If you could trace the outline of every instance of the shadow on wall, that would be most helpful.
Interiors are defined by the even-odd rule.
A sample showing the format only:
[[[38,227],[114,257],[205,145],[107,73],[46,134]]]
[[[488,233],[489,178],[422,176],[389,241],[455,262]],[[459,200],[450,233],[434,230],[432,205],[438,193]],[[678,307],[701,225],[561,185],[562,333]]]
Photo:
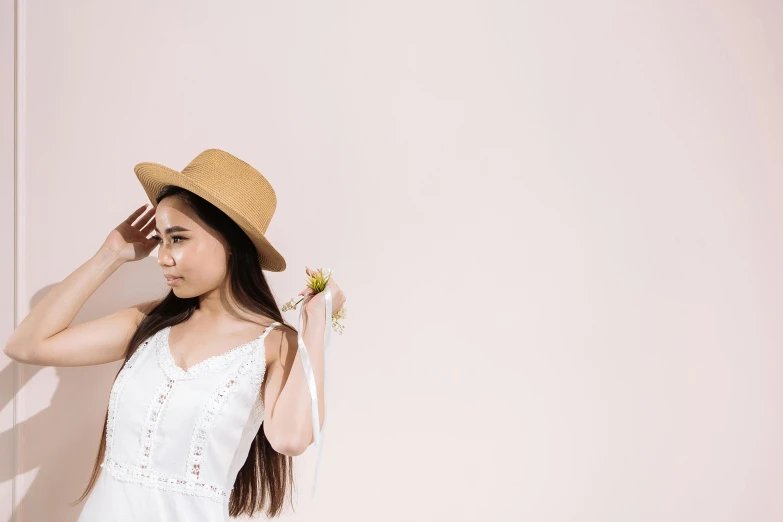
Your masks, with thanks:
[[[123,360],[112,363],[79,367],[46,367],[12,362],[0,371],[0,390],[12,390],[11,381],[17,364],[21,364],[16,432],[19,451],[17,460],[18,476],[28,475],[29,489],[18,481],[17,494],[17,515],[20,519],[33,521],[54,520],[65,522],[77,520],[87,498],[72,508],[69,504],[81,495],[87,485],[97,453],[111,386]],[[72,325],[96,319],[143,301],[158,298],[168,293],[156,256],[152,255],[146,259],[122,265],[88,300],[73,321]],[[36,293],[31,300],[31,309],[55,286],[49,285]],[[0,433],[0,447],[10,447],[11,429]],[[0,409],[6,407],[13,399],[12,392],[0,397]],[[12,476],[0,476],[0,483],[10,480]],[[46,396],[50,397],[48,408],[45,403]]]

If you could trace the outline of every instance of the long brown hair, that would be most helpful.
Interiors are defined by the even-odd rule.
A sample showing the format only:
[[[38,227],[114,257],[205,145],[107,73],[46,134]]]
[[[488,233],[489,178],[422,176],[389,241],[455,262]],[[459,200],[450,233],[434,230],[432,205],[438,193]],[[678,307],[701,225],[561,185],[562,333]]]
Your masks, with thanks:
[[[245,309],[269,318],[296,332],[295,328],[285,322],[259,264],[257,251],[251,240],[238,225],[219,209],[199,196],[180,187],[170,185],[163,188],[157,198],[158,203],[165,197],[176,196],[191,207],[196,214],[208,225],[222,234],[231,246],[232,255],[228,257],[228,274],[232,295]],[[229,513],[233,518],[243,514],[250,516],[266,507],[265,516],[272,519],[281,514],[286,495],[290,496],[295,487],[292,457],[278,453],[270,445],[264,433],[263,422],[251,445],[247,459],[238,473],[229,499]],[[125,356],[125,363],[147,338],[162,329],[186,321],[198,307],[198,297],[180,298],[171,291],[142,319],[130,341]],[[72,505],[78,504],[91,492],[101,471],[100,465],[104,460],[106,448],[105,444],[108,416],[108,407],[100,443],[92,475],[85,491]]]

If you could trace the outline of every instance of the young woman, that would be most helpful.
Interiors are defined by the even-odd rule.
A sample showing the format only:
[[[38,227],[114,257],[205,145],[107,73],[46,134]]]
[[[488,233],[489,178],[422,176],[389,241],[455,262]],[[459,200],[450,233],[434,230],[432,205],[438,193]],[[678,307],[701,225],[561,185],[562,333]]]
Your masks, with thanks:
[[[93,365],[124,359],[111,391],[103,433],[91,479],[79,502],[89,495],[78,521],[223,521],[261,511],[270,519],[279,515],[294,483],[292,457],[301,454],[314,439],[311,417],[312,402],[297,346],[298,330],[286,324],[261,269],[282,272],[286,261],[263,236],[276,206],[276,196],[267,180],[250,165],[223,151],[212,149],[202,153],[181,172],[153,163],[141,163],[134,169],[154,208],[141,207],[111,232],[96,254],[50,291],[17,328],[7,342],[5,352],[18,361],[40,365],[63,366]],[[123,263],[143,259],[158,245],[158,262],[171,290],[163,299],[138,304],[94,321],[69,326],[89,296]],[[324,420],[323,379],[327,297],[308,288],[302,291],[305,322],[302,335],[316,379],[320,423]],[[331,307],[339,311],[346,297],[330,277]]]

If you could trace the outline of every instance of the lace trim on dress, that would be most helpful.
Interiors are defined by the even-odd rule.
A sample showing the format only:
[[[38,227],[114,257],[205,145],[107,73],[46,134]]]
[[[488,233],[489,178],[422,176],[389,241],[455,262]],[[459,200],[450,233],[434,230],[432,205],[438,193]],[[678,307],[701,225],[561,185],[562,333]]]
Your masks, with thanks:
[[[253,405],[252,410],[252,414],[253,424],[257,423],[260,418],[264,416],[264,406],[261,395],[260,389],[258,395]]]
[[[262,399],[262,394],[261,385],[263,382],[265,375],[266,366],[265,345],[262,339],[262,346],[264,347],[249,377],[252,389],[256,391],[256,397],[251,409],[252,423],[257,423],[258,419],[262,417],[264,413],[264,405]],[[277,326],[277,323],[271,326]]]
[[[128,466],[120,463],[109,457],[101,464],[102,468],[106,469],[117,479],[126,482],[130,482],[165,490],[208,498],[213,501],[223,503],[228,502],[233,487],[227,491],[215,484],[174,475],[166,474],[145,469],[135,466]]]
[[[254,389],[262,382],[265,371],[265,345],[264,340],[269,331],[280,323],[275,322],[271,324],[259,338],[261,350],[254,350],[243,364],[217,388],[208,401],[207,405],[201,412],[192,435],[186,473],[189,479],[197,480],[201,471],[201,465],[207,440],[223,406],[225,405],[237,383],[243,376],[249,373],[249,379]],[[254,402],[254,413],[258,412]]]
[[[168,337],[171,326],[166,327],[162,331],[161,338],[157,348],[157,353],[160,366],[169,379],[182,380],[191,379],[203,374],[221,370],[225,368],[229,365],[238,357],[243,356],[252,351],[259,339],[263,339],[271,327],[280,323],[274,323],[267,328],[262,336],[244,343],[226,352],[212,356],[192,366],[188,370],[184,370],[177,365],[171,353],[168,341]]]
[[[130,370],[138,359],[140,355],[146,348],[154,338],[154,336],[144,341],[124,364],[113,385],[110,394],[108,410],[106,441],[106,450],[108,455],[112,455],[114,438],[114,428],[116,420],[118,402]]]
[[[148,409],[141,435],[141,448],[138,459],[139,468],[147,468],[150,460],[153,446],[154,435],[158,425],[161,412],[170,394],[176,383],[174,379],[169,379],[161,385],[158,392],[152,400]]]
[[[200,469],[207,441],[222,408],[226,403],[236,385],[244,375],[250,374],[248,378],[254,389],[258,389],[252,412],[256,416],[264,413],[260,390],[266,371],[265,338],[271,329],[282,323],[274,322],[257,338],[222,354],[212,357],[195,365],[186,371],[176,365],[167,344],[168,326],[142,344],[127,362],[118,376],[110,396],[106,446],[106,456],[101,466],[119,480],[141,484],[150,487],[205,497],[218,502],[227,501],[233,488],[226,490],[217,485],[199,479]],[[156,431],[166,404],[178,380],[193,378],[205,372],[224,368],[243,353],[249,355],[239,368],[216,389],[201,412],[193,432],[184,476],[161,473],[148,469]],[[163,382],[148,408],[142,431],[138,465],[122,464],[113,459],[113,436],[118,402],[130,369],[140,354],[152,342],[159,364],[168,378]],[[255,343],[260,341],[261,350],[254,350]]]

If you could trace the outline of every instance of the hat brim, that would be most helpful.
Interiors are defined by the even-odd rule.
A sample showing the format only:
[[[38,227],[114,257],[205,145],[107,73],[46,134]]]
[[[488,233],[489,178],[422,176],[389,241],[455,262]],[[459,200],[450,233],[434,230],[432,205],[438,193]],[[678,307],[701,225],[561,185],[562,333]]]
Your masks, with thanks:
[[[221,200],[206,187],[196,183],[178,171],[157,163],[145,162],[136,165],[134,171],[153,207],[157,208],[157,196],[165,185],[173,185],[181,187],[194,193],[208,201],[225,213],[242,228],[254,244],[259,254],[259,261],[263,269],[274,272],[284,271],[286,267],[285,259],[270,243],[259,228],[233,209],[223,204]]]

